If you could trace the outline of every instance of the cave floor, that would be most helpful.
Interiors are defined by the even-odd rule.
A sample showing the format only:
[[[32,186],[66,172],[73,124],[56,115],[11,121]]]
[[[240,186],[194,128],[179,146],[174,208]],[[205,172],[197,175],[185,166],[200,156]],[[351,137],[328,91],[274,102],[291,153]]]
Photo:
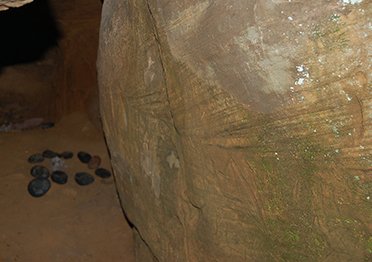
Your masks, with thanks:
[[[19,132],[0,133],[0,159],[1,163],[0,182],[0,261],[4,262],[11,261],[64,261],[134,261],[134,254],[131,230],[126,221],[122,212],[117,195],[113,178],[103,179],[96,176],[93,184],[85,186],[78,186],[73,178],[74,172],[90,170],[76,158],[76,153],[81,150],[100,156],[102,160],[102,167],[110,168],[109,163],[109,158],[102,134],[93,126],[85,115],[77,113],[64,118],[53,128],[43,130],[37,129]],[[69,179],[66,185],[59,185],[52,182],[51,188],[47,194],[39,198],[31,197],[27,190],[27,185],[31,180],[30,169],[33,165],[26,161],[31,154],[49,149],[59,152],[69,150],[74,152],[74,158],[66,161],[66,171],[69,175]],[[49,166],[49,161],[44,160],[43,165]]]

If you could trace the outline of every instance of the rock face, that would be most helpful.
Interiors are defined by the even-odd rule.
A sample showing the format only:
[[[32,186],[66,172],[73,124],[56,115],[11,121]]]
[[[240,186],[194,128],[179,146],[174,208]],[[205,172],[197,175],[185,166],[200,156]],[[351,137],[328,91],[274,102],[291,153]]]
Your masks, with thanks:
[[[178,1],[152,0],[105,1],[102,15],[98,67],[102,118],[121,198],[129,219],[134,225],[137,261],[298,261],[367,261],[372,252],[371,223],[371,148],[372,95],[370,81],[371,5],[369,1],[330,1],[234,0],[220,1],[182,0]]]

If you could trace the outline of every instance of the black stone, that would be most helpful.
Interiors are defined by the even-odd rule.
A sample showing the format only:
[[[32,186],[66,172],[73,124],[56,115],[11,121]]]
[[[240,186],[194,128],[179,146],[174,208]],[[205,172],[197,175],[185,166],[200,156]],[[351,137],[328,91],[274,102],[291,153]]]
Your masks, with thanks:
[[[83,163],[88,163],[91,159],[92,158],[90,154],[82,151],[79,151],[77,155],[79,160]]]
[[[68,180],[68,177],[66,173],[62,171],[56,170],[58,171],[54,171],[51,175],[51,177],[52,181],[53,181],[58,184],[66,184]]]
[[[36,154],[31,155],[28,159],[28,162],[33,164],[36,163],[40,163],[44,161],[44,156],[43,158],[42,154],[38,153]]]
[[[75,174],[75,180],[77,183],[78,184],[84,186],[84,185],[88,185],[94,182],[94,177],[88,173],[83,172],[79,172]]]
[[[71,159],[73,156],[73,152],[67,151],[64,152],[60,154],[61,158],[67,159]]]
[[[98,168],[95,170],[95,174],[100,177],[103,178],[109,178],[111,176],[111,172],[106,169],[102,168]]]
[[[40,197],[47,193],[49,190],[51,186],[51,184],[49,180],[45,178],[34,178],[28,185],[28,192],[34,197]]]
[[[49,170],[45,167],[40,165],[36,165],[32,167],[30,172],[33,177],[40,178],[48,178],[49,176]]]
[[[49,159],[56,157],[60,156],[59,155],[59,154],[53,151],[49,150],[45,150],[42,154],[44,158],[51,158]]]
[[[52,122],[46,122],[44,123],[43,123],[39,126],[43,129],[46,129],[54,127],[56,125]]]

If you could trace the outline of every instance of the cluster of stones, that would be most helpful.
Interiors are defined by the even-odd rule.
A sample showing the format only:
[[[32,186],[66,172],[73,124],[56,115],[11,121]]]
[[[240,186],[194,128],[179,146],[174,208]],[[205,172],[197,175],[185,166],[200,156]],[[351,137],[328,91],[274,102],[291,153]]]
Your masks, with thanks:
[[[30,173],[34,177],[28,185],[28,192],[34,197],[40,197],[44,195],[49,191],[51,184],[49,176],[54,183],[62,185],[68,183],[68,174],[63,170],[63,161],[74,157],[73,152],[67,151],[59,153],[49,150],[45,150],[44,152],[31,155],[28,159],[28,163],[35,164],[31,169]],[[77,153],[78,159],[90,169],[94,169],[97,176],[104,179],[110,177],[111,173],[106,169],[100,167],[101,161],[100,156],[92,156],[86,152],[81,151]],[[95,177],[86,172],[76,172],[74,178],[77,184],[81,186],[89,185],[95,181]],[[54,170],[50,173],[49,169],[40,164],[46,159],[51,159]]]

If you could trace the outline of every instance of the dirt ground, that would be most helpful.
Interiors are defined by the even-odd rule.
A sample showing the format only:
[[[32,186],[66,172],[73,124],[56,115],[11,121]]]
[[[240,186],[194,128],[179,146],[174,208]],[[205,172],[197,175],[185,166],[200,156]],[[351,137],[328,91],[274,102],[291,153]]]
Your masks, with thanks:
[[[104,180],[96,176],[93,184],[86,186],[77,185],[73,177],[74,173],[80,171],[91,171],[76,158],[76,153],[81,150],[102,157],[102,167],[110,168],[109,158],[102,134],[89,122],[84,114],[76,113],[62,119],[54,128],[42,130],[38,129],[10,133],[0,132],[0,161],[1,165],[0,180],[0,262],[17,261],[57,261],[134,261],[132,234],[121,209],[117,195],[113,177]],[[74,152],[74,158],[66,161],[66,170],[69,175],[69,179],[66,185],[59,185],[52,182],[52,186],[48,193],[42,197],[38,198],[31,197],[27,190],[27,186],[32,177],[29,172],[33,165],[27,162],[27,158],[34,153],[41,152],[47,148],[59,152],[69,150]],[[43,164],[49,166],[49,161],[44,160]]]

